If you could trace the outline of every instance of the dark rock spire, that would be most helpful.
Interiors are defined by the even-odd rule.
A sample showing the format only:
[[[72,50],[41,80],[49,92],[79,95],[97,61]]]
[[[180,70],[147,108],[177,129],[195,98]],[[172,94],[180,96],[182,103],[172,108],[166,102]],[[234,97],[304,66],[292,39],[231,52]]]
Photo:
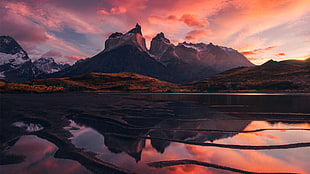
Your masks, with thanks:
[[[137,23],[135,27],[136,28],[134,28],[127,32],[128,33],[138,33],[142,35],[141,28],[141,26]]]

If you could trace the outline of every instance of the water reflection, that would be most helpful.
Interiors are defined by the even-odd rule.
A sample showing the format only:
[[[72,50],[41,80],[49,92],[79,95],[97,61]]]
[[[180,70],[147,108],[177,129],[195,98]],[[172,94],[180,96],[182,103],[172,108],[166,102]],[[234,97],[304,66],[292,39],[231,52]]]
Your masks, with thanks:
[[[137,161],[141,160],[141,154],[144,147],[145,149],[145,138],[139,138],[139,136],[149,136],[151,139],[151,144],[158,152],[163,153],[170,143],[168,139],[177,140],[181,140],[199,142],[203,142],[208,141],[212,142],[216,140],[231,137],[237,134],[238,132],[243,130],[250,122],[246,120],[234,120],[235,118],[221,113],[217,113],[220,120],[199,120],[199,121],[191,119],[176,119],[168,118],[156,119],[156,123],[152,119],[143,121],[148,127],[142,127],[138,125],[132,125],[135,123],[140,123],[141,118],[131,118],[131,125],[125,125],[122,123],[114,120],[100,119],[96,119],[92,116],[82,115],[77,115],[66,117],[72,120],[76,123],[82,126],[90,127],[92,128],[105,137],[105,144],[111,152],[118,153],[125,152]],[[204,112],[204,115],[215,114],[215,111],[210,111],[208,112]],[[127,138],[123,136],[127,136],[138,137],[136,138]],[[159,140],[154,138],[163,138],[167,140]],[[217,131],[216,132],[208,131],[209,130]]]
[[[247,144],[260,145],[280,144],[294,142],[310,141],[309,130],[309,123],[290,125],[279,123],[271,124],[265,121],[260,121],[220,120],[187,121],[173,120],[163,120],[148,130],[137,128],[133,128],[121,131],[117,131],[109,126],[109,124],[103,124],[97,120],[92,122],[86,118],[71,117],[76,121],[72,121],[71,126],[76,128],[70,131],[75,135],[72,139],[73,143],[79,147],[83,147],[92,152],[96,152],[101,159],[108,161],[128,169],[139,172],[143,171],[150,173],[186,173],[190,171],[196,173],[206,172],[211,173],[230,173],[229,171],[237,171],[241,172],[258,171],[262,172],[266,171],[276,173],[281,171],[292,172],[308,171],[310,168],[307,163],[310,159],[305,153],[310,150],[309,147],[302,149],[294,149],[284,152],[279,150],[255,152],[255,151],[238,151],[220,148],[202,147],[191,145],[175,143],[167,141],[151,139],[157,137],[178,140],[183,140],[199,142],[212,141],[225,144]],[[161,169],[153,172],[147,162],[151,162],[164,160],[165,161],[171,159],[194,159],[190,162],[194,164],[193,160],[199,163],[208,161],[208,167],[223,168],[231,169],[225,172],[212,169],[197,167],[182,169],[175,166],[170,169]],[[150,141],[143,138],[124,138],[120,133],[124,135],[131,134],[142,135],[150,137]],[[243,130],[254,130],[258,128],[263,128],[267,131],[248,133]],[[286,162],[285,160],[294,161],[295,166]],[[134,158],[137,163],[130,162],[129,157]],[[270,164],[264,164],[264,160],[269,160]],[[186,164],[183,160],[179,164]],[[98,143],[93,146],[93,141]],[[229,160],[225,157],[230,156]],[[298,137],[294,136],[298,133]],[[260,168],[257,166],[265,166]],[[171,171],[172,168],[176,171]]]
[[[42,130],[45,128],[40,124],[30,123],[20,122],[17,122],[13,123],[13,125],[14,126],[25,129],[28,132],[37,132]]]
[[[101,173],[110,168],[121,172],[115,166],[139,173],[158,174],[185,173],[230,173],[235,169],[246,171],[262,172],[309,173],[310,169],[309,163],[310,143],[309,127],[310,113],[310,97],[306,95],[201,95],[134,94],[111,95],[107,94],[43,94],[41,95],[8,95],[0,100],[2,112],[7,117],[1,117],[1,130],[0,139],[5,145],[1,147],[1,158],[3,153],[8,157],[0,168],[8,171],[10,166],[16,167],[15,172],[19,173],[32,167],[42,169],[31,172],[38,173],[45,173],[54,167],[63,170],[77,165],[77,172],[87,170],[79,165],[81,164],[91,171]],[[55,144],[58,148],[56,157],[72,159],[79,162],[65,166],[57,163],[58,159],[52,158],[56,150]],[[27,162],[31,151],[34,155],[35,162]],[[157,165],[148,165],[160,161],[168,161],[168,163]],[[231,170],[221,170],[214,165],[230,168]],[[55,162],[41,163],[46,159],[50,159]],[[190,165],[185,159],[189,159],[195,165]],[[11,158],[18,159],[7,165]],[[54,145],[40,138],[43,138],[54,143]],[[26,137],[28,143],[22,143]],[[31,134],[38,136],[22,136]],[[60,172],[53,168],[53,172]],[[206,164],[211,166],[205,168]],[[29,145],[31,141],[34,145]],[[39,148],[42,144],[44,148]],[[170,163],[173,159],[174,164]]]
[[[27,135],[17,139],[10,147],[10,148],[6,150],[2,157],[4,156],[9,157],[18,157],[23,159],[15,163],[17,164],[4,165],[0,165],[0,169],[1,173],[9,174],[34,173],[65,173],[63,174],[78,173],[76,174],[91,173],[78,163],[74,161],[70,160],[61,159],[57,159],[53,157],[56,151],[57,151],[57,147],[51,143],[47,141],[37,137],[33,135]]]

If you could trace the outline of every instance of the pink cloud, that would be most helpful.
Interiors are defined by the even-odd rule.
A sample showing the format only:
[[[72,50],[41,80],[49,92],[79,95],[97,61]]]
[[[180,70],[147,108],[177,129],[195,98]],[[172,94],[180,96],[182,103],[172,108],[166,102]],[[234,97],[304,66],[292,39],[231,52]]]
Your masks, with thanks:
[[[310,1],[304,0],[273,0],[269,1],[261,0],[250,1],[238,0],[195,0],[197,1],[171,0],[160,1],[152,0],[117,0],[113,1],[105,0],[91,0],[87,1],[79,0],[42,0],[2,0],[0,3],[0,22],[8,25],[1,25],[0,30],[1,34],[10,32],[22,40],[31,42],[32,37],[36,44],[39,42],[44,43],[49,39],[48,32],[52,31],[63,32],[65,28],[69,28],[80,34],[84,34],[86,38],[94,37],[117,31],[125,32],[137,22],[142,25],[143,33],[148,36],[153,36],[160,32],[164,32],[167,37],[171,40],[182,42],[184,38],[188,40],[192,40],[202,42],[210,42],[235,48],[249,48],[241,50],[255,50],[252,48],[265,48],[269,45],[276,45],[283,50],[293,50],[292,45],[302,44],[301,52],[294,57],[298,57],[302,54],[309,54],[306,45],[309,40],[309,35],[298,36],[299,40],[295,38],[290,38],[290,34],[282,35],[280,33],[294,33],[296,28],[306,28],[308,23],[306,21],[310,18],[306,15],[309,11]],[[267,57],[275,56],[275,53],[261,51],[259,55]],[[287,25],[295,22],[299,25],[293,28]],[[100,45],[105,40],[92,39]],[[58,47],[51,44],[55,41],[50,41],[45,45],[53,47]],[[67,41],[63,38],[56,38],[65,42]],[[295,56],[288,51],[286,55]],[[79,55],[76,50],[71,54]],[[74,43],[69,51],[73,51]],[[146,38],[148,43],[150,38]],[[32,30],[36,32],[27,32]],[[274,28],[278,28],[277,32]]]
[[[125,7],[119,6],[117,7],[115,7],[111,8],[110,12],[112,13],[110,14],[123,14],[127,12],[127,9]]]
[[[191,27],[203,28],[204,27],[208,25],[208,21],[206,19],[198,20],[196,16],[188,14],[183,15],[180,19],[180,21],[182,21],[187,25]]]
[[[62,53],[55,50],[51,50],[47,52],[42,55],[42,57],[47,58],[53,58],[62,57]]]
[[[103,9],[99,10],[97,12],[102,14],[105,15],[109,15],[111,14],[107,11]]]
[[[199,39],[199,38],[204,36],[208,34],[210,34],[211,31],[207,29],[203,29],[199,30],[199,29],[197,30],[193,30],[187,33],[186,37],[185,38],[186,40],[191,41],[195,41]]]
[[[6,2],[5,7],[9,12],[10,14],[14,14],[19,16],[26,17],[28,21],[31,19],[30,21],[35,24],[39,24],[44,27],[50,30],[58,31],[62,31],[65,26],[72,28],[79,33],[98,33],[102,32],[96,25],[92,25],[91,20],[83,20],[87,15],[84,16],[79,13],[72,13],[72,12],[62,8],[53,6],[47,3],[45,4],[35,4],[31,6],[26,3],[22,2]]]
[[[0,8],[0,20],[1,24],[0,31],[1,35],[9,35],[21,42],[36,43],[40,43],[45,41],[48,39],[46,35],[45,30],[44,28],[37,24],[31,23],[33,22],[28,21],[26,17],[22,16],[12,13],[10,13],[10,10],[6,9],[7,8],[3,9]]]

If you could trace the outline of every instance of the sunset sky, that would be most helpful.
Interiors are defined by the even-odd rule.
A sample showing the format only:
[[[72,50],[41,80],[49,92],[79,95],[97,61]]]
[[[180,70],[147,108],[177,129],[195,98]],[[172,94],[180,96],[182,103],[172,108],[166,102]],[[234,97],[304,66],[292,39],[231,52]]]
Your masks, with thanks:
[[[0,0],[0,35],[9,35],[16,39],[28,53],[33,60],[42,57],[54,57],[57,61],[74,63],[78,59],[92,56],[103,50],[106,38],[113,32],[126,32],[138,23],[142,26],[142,31],[148,46],[152,37],[160,32],[164,32],[167,38],[174,44],[185,41],[194,43],[201,42],[231,47],[243,53],[249,60],[258,65],[270,59],[278,60],[293,59],[304,59],[310,56],[310,0],[181,0]]]

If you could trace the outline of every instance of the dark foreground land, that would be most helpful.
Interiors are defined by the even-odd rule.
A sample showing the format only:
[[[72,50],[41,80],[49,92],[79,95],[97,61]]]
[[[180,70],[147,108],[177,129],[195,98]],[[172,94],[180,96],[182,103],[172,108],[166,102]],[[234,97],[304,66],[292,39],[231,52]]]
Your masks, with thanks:
[[[245,145],[213,143],[213,141],[225,137],[231,137],[239,133],[264,131],[263,129],[249,130],[243,130],[251,121],[266,121],[270,123],[310,123],[310,95],[304,94],[274,95],[212,95],[185,94],[181,95],[171,94],[107,94],[85,93],[56,93],[52,94],[0,94],[1,120],[0,132],[1,152],[0,165],[17,164],[23,162],[24,157],[7,154],[6,150],[13,146],[22,135],[34,135],[47,140],[59,147],[54,158],[71,159],[78,162],[93,173],[133,173],[132,171],[99,159],[95,154],[75,146],[69,138],[73,136],[70,131],[63,128],[69,126],[71,120],[86,126],[90,126],[106,137],[111,139],[116,137],[119,141],[134,142],[149,139],[157,150],[163,152],[170,142],[175,142],[198,146],[208,146],[233,149],[262,150],[301,148],[310,146],[310,142],[306,141],[271,145]],[[153,162],[148,165],[155,168],[168,166],[192,164],[220,169],[225,171],[247,173],[255,173],[255,171],[249,171],[200,161],[179,159],[174,161]],[[12,125],[17,122],[22,122],[26,124],[39,124],[44,128],[36,131],[29,131]],[[189,140],[185,137],[195,137],[200,131],[217,133],[203,141],[195,140]],[[118,148],[139,160],[139,151],[134,154],[128,149],[132,144]],[[172,137],[169,133],[162,136],[163,132],[172,130],[176,133]],[[219,128],[212,125],[219,123],[224,126]],[[281,173],[295,173],[293,171]],[[113,148],[114,143],[109,149]]]

